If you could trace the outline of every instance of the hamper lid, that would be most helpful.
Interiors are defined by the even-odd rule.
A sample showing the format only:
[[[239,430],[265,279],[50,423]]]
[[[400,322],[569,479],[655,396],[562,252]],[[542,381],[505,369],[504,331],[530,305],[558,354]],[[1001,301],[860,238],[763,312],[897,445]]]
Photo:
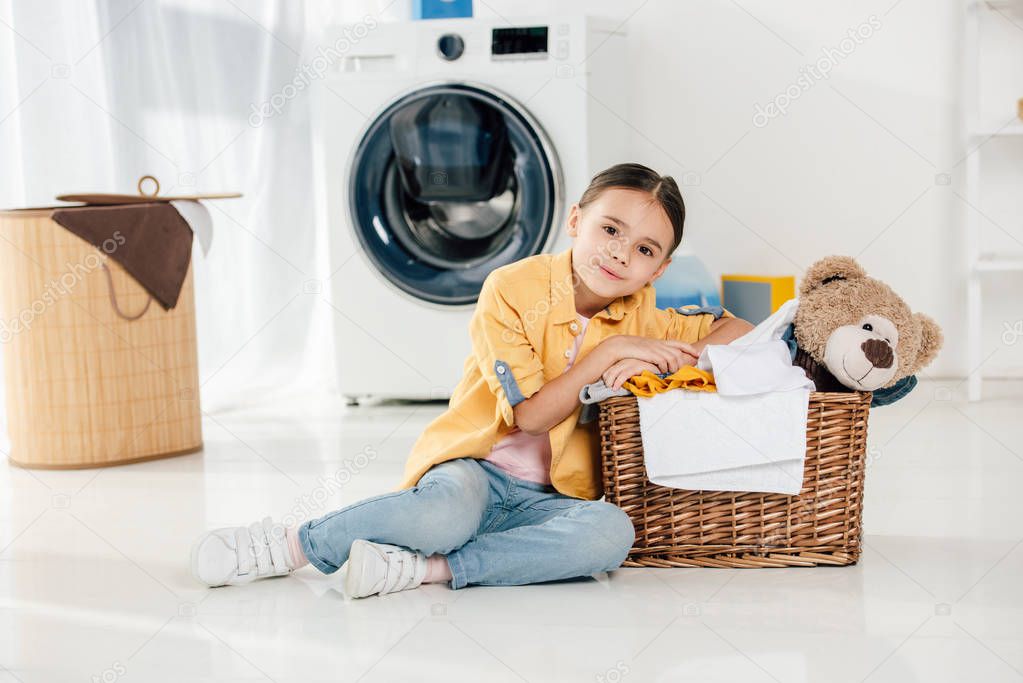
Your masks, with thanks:
[[[123,267],[166,311],[175,307],[191,260],[193,232],[198,236],[204,252],[208,249],[212,227],[208,213],[198,200],[236,198],[243,196],[237,192],[159,196],[160,182],[150,174],[138,180],[138,195],[107,193],[85,193],[58,195],[56,199],[72,203],[55,206],[0,210],[0,215],[19,216],[46,214],[56,223],[104,252]],[[151,187],[145,188],[146,181],[151,181]]]
[[[193,232],[197,227],[189,219],[195,219],[196,211],[184,211],[186,203],[207,199],[239,198],[241,192],[159,196],[160,183],[153,175],[144,175],[137,182],[138,195],[110,193],[87,193],[59,195],[57,200],[85,202],[86,206],[75,206],[53,212],[52,219],[70,231],[98,247],[120,237],[120,246],[108,255],[124,267],[166,311],[175,306],[191,260]],[[203,248],[208,246],[208,233]]]
[[[159,196],[160,183],[154,176],[144,175],[137,182],[138,195],[99,193],[58,195],[57,200],[85,202],[85,206],[77,205],[54,211],[51,219],[97,247],[113,242],[120,245],[108,255],[121,264],[166,311],[175,306],[191,260],[193,232],[198,229],[200,241],[204,241],[204,250],[208,247],[209,225],[205,225],[207,233],[204,240],[202,222],[192,225],[199,218],[196,211],[184,211],[190,204],[199,200],[242,197],[241,193],[219,193],[165,196]],[[205,215],[208,224],[208,214],[202,208],[198,213]]]
[[[154,176],[147,175],[140,178],[137,185],[138,194],[100,193],[87,193],[65,194],[56,196],[56,200],[72,202],[82,202],[87,204],[100,205],[125,204],[155,202],[168,202],[178,200],[191,200],[240,198],[243,194],[236,192],[197,194],[167,196],[169,195],[159,196],[160,184]],[[152,181],[153,187],[152,193],[148,193],[142,188],[146,180]]]

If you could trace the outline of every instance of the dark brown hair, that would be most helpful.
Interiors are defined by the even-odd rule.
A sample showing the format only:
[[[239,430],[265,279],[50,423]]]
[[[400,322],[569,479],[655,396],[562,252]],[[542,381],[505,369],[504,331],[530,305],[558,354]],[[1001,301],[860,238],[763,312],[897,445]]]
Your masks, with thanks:
[[[610,167],[594,176],[577,204],[583,209],[598,198],[603,191],[612,188],[632,189],[647,192],[655,198],[668,217],[674,232],[673,244],[664,258],[670,257],[682,240],[685,215],[685,205],[675,180],[669,176],[662,176],[653,170],[643,165],[635,163],[623,163]]]

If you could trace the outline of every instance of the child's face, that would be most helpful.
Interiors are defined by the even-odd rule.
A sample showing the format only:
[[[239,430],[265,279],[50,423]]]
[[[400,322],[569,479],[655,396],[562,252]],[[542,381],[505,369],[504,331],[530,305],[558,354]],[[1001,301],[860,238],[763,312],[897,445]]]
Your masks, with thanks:
[[[581,210],[577,203],[571,207],[567,228],[568,234],[575,238],[572,249],[574,271],[583,283],[595,294],[609,299],[634,293],[660,276],[670,262],[670,258],[665,258],[673,243],[674,233],[668,216],[655,198],[646,192],[622,188],[609,188],[601,193],[596,200]]]

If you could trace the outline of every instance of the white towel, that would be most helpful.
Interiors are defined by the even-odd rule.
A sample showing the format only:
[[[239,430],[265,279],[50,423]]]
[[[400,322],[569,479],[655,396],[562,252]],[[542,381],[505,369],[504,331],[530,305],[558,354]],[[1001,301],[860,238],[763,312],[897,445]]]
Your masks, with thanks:
[[[770,492],[797,495],[802,487],[806,442],[805,435],[809,393],[806,389],[749,396],[723,396],[714,393],[673,390],[638,400],[645,464],[649,480],[657,485],[694,490]]]
[[[713,373],[718,392],[722,396],[746,396],[771,392],[785,392],[797,389],[813,389],[814,385],[801,367],[792,365],[792,359],[787,344],[779,339],[743,345],[707,345],[698,359],[698,367]]]
[[[793,365],[788,347],[781,339],[785,330],[793,321],[798,305],[798,299],[791,299],[780,306],[778,310],[746,334],[727,345],[709,345],[704,348],[697,362],[697,367],[714,374],[718,393],[725,395],[750,395],[776,391],[788,391],[801,388],[815,388],[812,380],[808,379],[802,368]]]
[[[795,495],[801,492],[806,448],[806,425],[809,395],[815,386],[801,368],[793,366],[789,350],[781,336],[792,321],[799,301],[793,299],[747,334],[728,345],[708,345],[701,354],[697,367],[713,372],[718,393],[673,390],[638,400],[647,479],[658,485],[693,490],[770,492]]]

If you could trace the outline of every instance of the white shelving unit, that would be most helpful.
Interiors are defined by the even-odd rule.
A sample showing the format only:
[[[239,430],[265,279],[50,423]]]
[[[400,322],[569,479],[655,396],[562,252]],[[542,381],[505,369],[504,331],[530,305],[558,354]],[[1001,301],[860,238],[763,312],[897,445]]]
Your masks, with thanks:
[[[982,21],[985,13],[1004,12],[1023,17],[1023,0],[966,0],[966,23],[964,41],[964,104],[967,151],[972,150],[991,138],[1023,136],[1023,121],[1016,120],[998,128],[981,126],[980,58],[983,44]],[[981,338],[984,278],[990,273],[1003,272],[1023,272],[1023,257],[1008,257],[982,253],[980,243],[981,224],[976,210],[969,207],[966,211],[966,256],[968,260],[967,319],[968,401],[981,400],[982,382],[980,366],[984,359]],[[966,194],[971,207],[980,207],[982,184],[980,151],[975,151],[967,156],[966,173]],[[1023,88],[1018,96],[1023,97]]]

